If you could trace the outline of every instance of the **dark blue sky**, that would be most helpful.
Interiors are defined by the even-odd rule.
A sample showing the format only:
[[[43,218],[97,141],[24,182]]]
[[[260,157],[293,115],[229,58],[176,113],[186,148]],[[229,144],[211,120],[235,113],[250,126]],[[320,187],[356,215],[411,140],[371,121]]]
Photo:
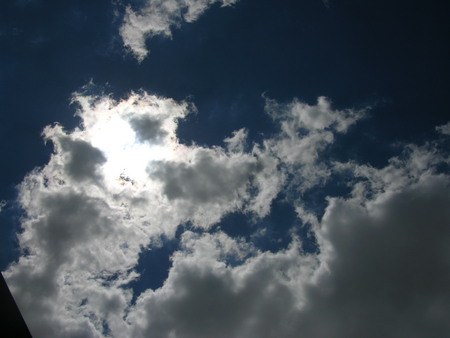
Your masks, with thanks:
[[[407,143],[423,144],[437,135],[434,127],[447,123],[450,65],[450,26],[447,7],[444,1],[330,0],[326,2],[319,0],[241,0],[232,6],[224,7],[215,4],[193,23],[181,22],[179,27],[172,30],[172,38],[158,36],[145,40],[150,54],[140,63],[124,49],[119,31],[127,4],[139,9],[145,1],[83,0],[48,1],[40,0],[7,0],[0,3],[0,169],[0,200],[8,201],[0,215],[0,267],[2,271],[19,255],[16,237],[24,211],[16,204],[17,186],[34,167],[46,165],[53,150],[51,142],[44,144],[41,134],[46,125],[59,121],[68,131],[78,125],[81,119],[74,116],[77,107],[70,104],[71,95],[92,81],[97,92],[109,93],[118,100],[132,91],[144,90],[149,93],[194,103],[198,111],[180,122],[176,136],[186,145],[224,146],[224,139],[240,128],[246,128],[250,132],[247,147],[278,134],[279,127],[264,110],[264,95],[281,103],[290,103],[294,97],[313,106],[319,96],[329,97],[335,109],[368,109],[365,117],[346,133],[336,135],[338,141],[324,151],[324,156],[330,161],[354,161],[380,168]],[[264,219],[255,221],[250,215],[237,212],[226,215],[212,230],[220,229],[232,237],[238,236],[250,240],[253,232],[260,228],[268,230],[266,237],[253,241],[257,249],[275,252],[289,246],[291,226],[300,227],[301,221],[296,217],[295,206],[286,201],[293,192],[287,191],[274,199],[272,213]],[[162,285],[171,266],[169,255],[179,248],[180,232],[175,239],[165,239],[164,245],[147,252],[140,257],[137,268],[142,274],[141,280],[130,284],[140,293],[148,287],[156,288]],[[321,216],[327,205],[326,196],[349,195],[351,187],[336,177],[321,189],[304,193],[305,204]],[[299,231],[305,252],[319,253],[315,237],[307,239],[308,227]],[[149,278],[145,265],[159,270]]]
[[[270,132],[271,126],[262,114],[263,101],[260,96],[264,92],[277,100],[288,101],[294,96],[311,103],[320,95],[329,96],[337,107],[373,105],[370,120],[364,122],[358,138],[376,152],[393,141],[410,141],[429,133],[434,126],[446,122],[446,96],[448,92],[449,57],[447,13],[442,2],[380,1],[332,1],[327,8],[320,0],[292,1],[243,1],[231,8],[214,7],[192,24],[184,24],[173,32],[173,39],[156,37],[147,41],[152,55],[139,65],[131,56],[124,56],[120,39],[117,34],[119,18],[114,16],[111,1],[69,1],[59,2],[33,1],[6,1],[1,3],[1,134],[2,140],[1,157],[10,159],[2,167],[1,198],[10,199],[13,187],[33,166],[43,164],[49,154],[41,143],[40,133],[45,125],[58,120],[68,128],[78,122],[72,117],[74,110],[68,106],[69,95],[91,80],[118,96],[139,88],[178,99],[191,97],[201,113],[182,126],[178,135],[186,142],[195,141],[203,144],[219,144],[231,131],[244,126],[255,132]],[[370,156],[359,154],[366,160],[370,161]]]
[[[57,121],[69,129],[79,122],[73,116],[75,109],[69,105],[70,95],[91,80],[117,97],[138,89],[177,99],[192,99],[200,112],[181,124],[178,134],[182,142],[209,145],[221,145],[224,138],[234,130],[244,127],[250,129],[250,137],[259,141],[262,133],[270,135],[274,130],[269,117],[263,113],[264,101],[261,96],[264,92],[270,97],[287,103],[293,96],[312,104],[318,96],[329,96],[336,107],[372,107],[368,118],[362,121],[357,129],[344,136],[341,143],[330,156],[353,158],[376,165],[383,165],[390,155],[396,152],[390,145],[394,142],[422,141],[434,131],[434,126],[444,124],[448,118],[447,101],[450,51],[447,41],[450,32],[444,4],[438,1],[425,3],[406,1],[331,1],[327,7],[319,0],[293,1],[241,1],[233,7],[223,8],[215,6],[193,23],[174,30],[172,39],[157,37],[146,41],[152,54],[140,64],[130,55],[125,55],[118,31],[120,16],[114,16],[114,8],[110,1],[75,1],[53,2],[33,0],[1,2],[0,59],[1,158],[5,159],[1,168],[0,199],[8,200],[14,199],[15,187],[32,168],[45,163],[52,149],[51,145],[44,146],[40,135],[44,126]],[[3,214],[4,230],[11,226]],[[2,257],[2,268],[7,263]],[[3,247],[12,248],[5,242]]]

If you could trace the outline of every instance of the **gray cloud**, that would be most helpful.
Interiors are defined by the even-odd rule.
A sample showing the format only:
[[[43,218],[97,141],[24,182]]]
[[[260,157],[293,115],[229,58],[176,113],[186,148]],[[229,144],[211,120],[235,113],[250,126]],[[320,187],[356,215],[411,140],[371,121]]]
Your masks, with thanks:
[[[301,320],[297,326],[298,332],[307,337],[359,337],[363,335],[369,337],[445,337],[450,331],[450,326],[445,316],[450,312],[450,292],[448,288],[450,265],[450,251],[447,244],[450,237],[450,190],[448,177],[437,176],[425,178],[419,183],[391,196],[384,196],[370,203],[367,208],[362,208],[357,201],[332,200],[319,230],[321,247],[329,247],[323,256],[327,271],[318,284],[308,289],[308,306],[301,313]]]
[[[162,122],[158,120],[152,118],[148,116],[139,116],[130,118],[130,124],[136,133],[137,134],[137,138],[140,142],[159,143],[168,135],[167,131],[162,129]]]
[[[225,140],[226,148],[181,145],[176,138],[177,119],[187,116],[189,104],[140,93],[118,102],[108,97],[78,97],[83,127],[67,132],[57,125],[44,129],[44,136],[55,144],[55,152],[47,164],[30,172],[19,186],[19,202],[25,212],[21,221],[23,230],[18,236],[23,255],[7,268],[5,277],[33,334],[37,337],[105,337],[105,326],[116,337],[346,337],[440,337],[448,335],[450,251],[447,244],[450,239],[450,177],[442,168],[449,164],[448,155],[437,150],[437,141],[418,146],[406,145],[402,154],[392,158],[383,169],[352,162],[332,163],[323,157],[323,151],[362,116],[362,112],[332,109],[324,97],[312,106],[294,100],[286,105],[266,100],[267,111],[281,127],[279,133],[246,151],[246,131],[242,128]],[[286,196],[286,201],[296,207],[299,219],[312,225],[311,233],[317,238],[320,253],[303,253],[301,240],[295,236],[297,228],[292,229],[290,246],[277,252],[262,251],[242,238],[232,238],[210,226],[230,212],[251,212],[262,218],[270,214],[271,201],[284,189],[316,189],[328,175],[341,173],[352,190],[347,197],[328,197],[324,216],[309,210],[301,194]],[[136,269],[142,248],[154,248],[162,235],[173,237],[179,225],[189,220],[197,227],[196,232],[184,231],[179,248],[172,255],[172,266],[162,288],[145,290],[132,304],[133,292],[127,285],[141,274]],[[120,160],[132,152],[129,163]]]
[[[357,197],[331,199],[324,216],[315,229],[321,251],[319,255],[302,255],[294,241],[288,250],[275,253],[256,253],[248,248],[251,257],[238,267],[227,266],[226,254],[232,245],[219,245],[227,239],[220,234],[200,236],[187,236],[184,240],[187,251],[181,251],[174,256],[174,265],[163,288],[143,295],[130,317],[133,328],[132,335],[138,337],[166,336],[181,337],[334,337],[445,337],[450,330],[446,317],[450,310],[450,292],[448,288],[450,265],[450,250],[447,244],[450,238],[450,181],[449,176],[427,173],[428,168],[413,179],[417,181],[394,191],[387,189],[364,201],[364,206]],[[409,162],[417,160],[413,156]]]
[[[83,181],[89,179],[99,179],[100,176],[97,171],[98,166],[106,162],[106,158],[100,150],[94,147],[87,142],[80,140],[72,140],[66,137],[59,140],[62,150],[67,156],[67,160],[65,164],[65,169],[69,176],[78,181]]]
[[[150,171],[150,175],[162,181],[164,186],[164,192],[169,199],[188,199],[196,203],[209,203],[233,199],[237,197],[242,189],[248,184],[251,176],[260,170],[258,165],[254,158],[247,158],[243,157],[231,159],[229,162],[226,157],[216,157],[214,153],[204,150],[200,150],[196,154],[192,164],[172,162],[158,162],[153,164]]]
[[[242,244],[220,233],[212,235],[196,236],[186,232],[183,242],[188,252],[179,252],[174,258],[174,265],[166,282],[162,289],[146,294],[139,300],[129,318],[133,326],[132,336],[139,337],[270,337],[278,337],[284,333],[283,324],[288,325],[294,308],[301,290],[293,294],[289,278],[299,277],[293,284],[301,283],[302,278],[308,278],[315,264],[314,258],[298,256],[298,247],[295,243],[287,250],[275,254],[269,253],[260,254],[246,261],[244,266],[233,268],[226,265],[226,258],[230,251],[238,250],[251,251],[251,248],[242,248]]]
[[[268,150],[274,154],[289,171],[296,171],[292,184],[298,189],[305,191],[326,181],[330,175],[330,163],[320,155],[335,142],[337,134],[346,133],[349,127],[364,117],[364,110],[347,109],[343,110],[333,109],[330,100],[325,97],[318,97],[316,105],[310,105],[295,98],[291,102],[283,104],[264,96],[265,102],[265,110],[279,125],[281,130],[277,136],[265,141]]]
[[[75,264],[77,269],[84,269],[88,270],[100,262],[103,257],[97,256],[89,248],[92,241],[107,237],[106,234],[114,232],[107,216],[107,207],[102,201],[92,200],[88,196],[65,189],[67,193],[39,194],[39,199],[34,201],[34,208],[29,208],[30,218],[23,222],[24,231],[19,238],[22,249],[28,251],[29,255],[21,258],[18,264],[13,264],[8,271],[7,278],[12,288],[13,293],[17,295],[16,300],[34,336],[38,337],[66,335],[71,337],[82,336],[91,337],[89,320],[82,320],[68,326],[66,317],[58,318],[65,312],[58,313],[60,304],[54,303],[49,299],[61,299],[62,286],[59,279],[66,267]]]
[[[90,181],[99,183],[101,179],[101,175],[99,171],[100,166],[106,162],[106,158],[103,152],[85,140],[74,137],[65,132],[60,125],[56,124],[53,126],[48,126],[44,129],[43,134],[45,140],[50,140],[54,144],[55,152],[52,157],[53,161],[58,162],[57,166],[63,167],[58,171],[57,175],[63,183],[65,178],[69,178],[77,182]]]

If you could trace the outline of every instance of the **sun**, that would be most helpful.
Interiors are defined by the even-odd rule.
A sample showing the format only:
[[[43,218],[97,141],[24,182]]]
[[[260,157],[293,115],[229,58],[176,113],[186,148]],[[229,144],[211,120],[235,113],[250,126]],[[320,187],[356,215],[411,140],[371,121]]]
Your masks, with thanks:
[[[168,140],[164,140],[156,144],[139,141],[136,133],[131,126],[127,118],[122,116],[109,114],[97,120],[95,124],[90,129],[90,141],[93,146],[101,150],[106,157],[106,161],[101,168],[105,180],[110,183],[119,181],[142,182],[148,180],[147,168],[154,161],[159,161],[168,160],[174,156],[174,152],[176,147],[175,142]]]

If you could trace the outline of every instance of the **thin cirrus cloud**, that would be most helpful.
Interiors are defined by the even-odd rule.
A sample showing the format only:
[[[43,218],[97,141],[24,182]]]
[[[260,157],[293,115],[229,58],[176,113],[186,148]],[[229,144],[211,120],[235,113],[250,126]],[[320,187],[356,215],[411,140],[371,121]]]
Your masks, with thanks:
[[[448,162],[437,141],[421,145],[406,145],[402,153],[380,169],[351,161],[332,161],[323,154],[365,115],[363,110],[333,108],[330,100],[321,96],[314,106],[295,99],[285,104],[265,97],[265,109],[278,127],[277,132],[258,143],[247,144],[248,129],[239,129],[224,140],[225,148],[181,144],[176,135],[178,123],[196,109],[192,104],[139,92],[117,101],[106,95],[94,96],[81,92],[73,95],[82,123],[70,132],[58,124],[44,128],[44,137],[54,143],[54,152],[47,164],[30,172],[19,186],[19,201],[26,214],[22,221],[23,232],[18,235],[23,255],[8,267],[5,276],[31,331],[37,337],[299,337],[360,337],[362,331],[373,337],[423,337],[432,332],[438,338],[450,330],[446,316],[450,311],[450,293],[448,289],[450,222],[450,177],[439,169]],[[304,224],[309,224],[319,250],[314,253],[304,252],[295,225],[291,230],[290,245],[275,252],[265,251],[244,237],[232,237],[215,226],[226,214],[233,212],[249,214],[257,221],[269,215],[275,198],[287,188],[301,193],[286,195]],[[179,225],[188,223],[193,226],[182,231],[167,278],[160,288],[146,290],[134,298],[130,282],[139,279],[141,272],[135,269],[142,251],[158,247],[162,236],[174,238]],[[309,209],[301,194],[321,187],[333,175],[339,175],[351,189],[346,196],[329,196],[323,216]]]
[[[445,125],[439,126],[436,127],[436,130],[441,133],[445,135],[450,135],[450,122],[446,123]]]
[[[172,28],[178,26],[184,22],[190,23],[195,21],[210,7],[216,3],[220,3],[223,6],[230,6],[238,0],[173,0],[169,1],[161,0],[148,0],[142,8],[137,11],[133,10],[131,7],[127,7],[123,23],[120,29],[120,34],[122,38],[124,46],[129,49],[139,62],[143,61],[149,52],[146,46],[146,39],[159,35],[167,37],[172,37]]]

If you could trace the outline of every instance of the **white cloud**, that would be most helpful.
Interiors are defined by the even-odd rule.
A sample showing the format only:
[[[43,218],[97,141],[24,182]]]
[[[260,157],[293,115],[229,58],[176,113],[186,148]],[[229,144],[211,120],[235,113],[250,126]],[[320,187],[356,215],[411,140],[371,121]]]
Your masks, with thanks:
[[[47,165],[28,174],[19,188],[20,196],[19,201],[26,214],[22,221],[23,232],[18,235],[23,254],[19,261],[11,265],[5,274],[12,290],[33,334],[37,336],[101,336],[105,325],[116,332],[126,330],[127,324],[120,319],[130,304],[132,293],[120,287],[138,276],[132,269],[136,266],[141,249],[162,235],[173,236],[179,224],[190,221],[197,226],[208,228],[228,212],[243,208],[252,197],[248,191],[254,176],[264,168],[255,154],[242,152],[235,148],[229,152],[220,147],[204,148],[179,144],[176,137],[177,120],[187,115],[193,108],[190,104],[140,93],[133,93],[124,101],[115,101],[108,96],[96,97],[77,93],[73,97],[80,107],[77,113],[82,120],[81,126],[67,132],[58,124],[44,128],[43,136],[54,144],[54,151]]]
[[[230,152],[235,152],[239,153],[243,152],[246,145],[246,140],[248,136],[248,131],[244,128],[234,132],[232,137],[226,138],[225,137],[224,141],[227,145],[227,150]]]
[[[292,317],[289,312],[302,304],[302,289],[293,290],[310,277],[316,263],[315,257],[301,256],[298,252],[298,243],[294,241],[289,249],[274,253],[256,253],[242,265],[234,267],[227,264],[227,257],[231,254],[243,255],[254,251],[245,245],[220,233],[200,236],[186,233],[182,241],[187,250],[178,252],[173,258],[173,266],[165,285],[160,289],[148,292],[141,296],[129,317],[133,329],[130,336],[139,337],[253,337],[280,336],[280,324],[289,322]]]
[[[127,6],[123,24],[120,29],[120,34],[123,40],[124,46],[128,48],[140,62],[146,57],[149,52],[145,43],[146,39],[158,35],[171,37],[171,29],[178,26],[183,22],[194,22],[207,9],[215,3],[219,3],[223,6],[229,6],[238,0],[147,0],[145,6],[137,12]]]
[[[268,147],[266,143],[263,147],[256,145],[254,146],[253,151],[254,155],[259,159],[259,170],[257,175],[254,176],[253,185],[257,190],[257,194],[253,196],[246,209],[253,212],[260,217],[266,216],[270,213],[271,203],[277,196],[284,186],[286,179],[286,171],[281,166],[280,160],[276,157]]]
[[[359,111],[351,109],[343,110],[331,109],[331,103],[328,98],[322,96],[317,99],[317,104],[312,106],[295,99],[290,103],[286,104],[278,104],[275,100],[265,97],[266,104],[264,109],[271,115],[274,120],[278,120],[282,119],[288,123],[282,125],[283,129],[287,134],[291,134],[295,132],[303,129],[307,131],[322,130],[328,129],[343,133],[347,131],[348,127],[355,123],[359,119],[363,116],[363,111]]]
[[[450,268],[448,241],[450,237],[450,177],[433,172],[432,163],[411,175],[411,183],[396,189],[388,179],[384,188],[363,201],[356,197],[331,199],[323,217],[314,227],[321,251],[318,255],[300,253],[298,241],[294,238],[289,248],[276,253],[260,252],[221,233],[198,235],[186,233],[183,241],[185,248],[175,254],[169,277],[161,289],[144,293],[130,313],[129,319],[132,326],[131,336],[204,337],[357,337],[368,334],[375,337],[423,337],[432,332],[438,337],[447,335],[450,329],[446,317],[449,310],[448,272]],[[243,260],[242,264],[233,267],[228,256],[238,252]],[[419,154],[413,152],[402,162],[406,167],[417,161]],[[381,175],[388,168],[383,168],[376,174]]]
[[[44,136],[54,144],[55,151],[47,165],[36,169],[27,176],[19,188],[20,202],[26,213],[22,223],[23,231],[19,236],[20,245],[24,253],[19,262],[11,265],[6,273],[7,280],[34,336],[101,337],[105,323],[116,331],[124,330],[125,324],[121,318],[132,297],[131,291],[119,287],[137,276],[132,270],[136,265],[141,248],[147,246],[154,237],[164,233],[170,236],[181,221],[178,215],[166,210],[167,204],[160,203],[161,193],[148,178],[145,170],[150,161],[156,159],[170,159],[176,151],[177,143],[173,140],[177,119],[188,113],[189,104],[143,94],[133,94],[126,100],[117,102],[108,97],[92,97],[76,94],[74,98],[80,105],[79,115],[82,119],[82,126],[66,132],[60,125],[49,126],[44,129]],[[147,130],[145,123],[136,127],[135,118],[152,119],[157,117],[160,122]],[[158,143],[153,143],[152,133],[157,136]]]
[[[10,266],[6,276],[11,289],[22,312],[34,336],[96,336],[86,331],[93,331],[93,325],[98,328],[99,324],[77,314],[79,304],[84,297],[86,289],[102,282],[103,274],[122,273],[126,279],[128,269],[134,266],[139,250],[139,246],[145,244],[144,232],[136,227],[125,227],[120,210],[108,206],[106,201],[91,197],[87,192],[79,191],[66,186],[48,188],[43,172],[35,171],[26,178],[21,187],[21,202],[27,213],[27,217],[22,223],[24,231],[19,237],[21,248],[27,253],[20,258],[19,262]],[[124,298],[127,293],[120,292]]]
[[[300,190],[307,190],[326,180],[330,174],[329,163],[321,157],[321,153],[334,143],[336,133],[346,133],[348,128],[364,116],[364,110],[356,110],[352,109],[342,110],[332,109],[330,101],[324,97],[319,97],[316,105],[311,106],[296,99],[286,104],[281,104],[272,99],[265,97],[265,111],[280,125],[281,131],[275,138],[266,141],[267,146],[283,163],[287,165],[290,171],[297,171],[294,180]]]
[[[375,168],[369,165],[360,165],[353,162],[339,163],[334,163],[334,170],[338,172],[347,170],[351,170],[351,175],[354,179],[351,183],[353,186],[352,194],[362,202],[375,195],[382,193],[392,193],[400,191],[413,184],[417,183],[419,179],[426,175],[433,175],[435,168],[440,164],[448,164],[450,160],[447,158],[431,144],[426,144],[422,146],[410,145],[405,146],[401,155],[389,159],[387,167],[379,169]]]
[[[225,139],[226,148],[180,145],[176,136],[177,123],[194,109],[192,104],[154,96],[141,92],[118,102],[106,96],[75,95],[82,124],[70,132],[57,125],[45,127],[44,137],[54,144],[55,151],[46,165],[29,173],[19,187],[19,201],[25,212],[22,222],[23,231],[18,235],[22,256],[6,270],[5,276],[32,333],[37,337],[258,337],[359,337],[363,335],[420,337],[432,332],[444,337],[450,330],[445,315],[449,313],[450,295],[448,289],[450,222],[450,177],[441,169],[449,160],[433,143],[406,146],[402,154],[391,159],[383,169],[351,162],[333,163],[323,158],[323,151],[363,115],[361,111],[332,109],[328,100],[322,97],[314,107],[295,100],[286,105],[266,99],[266,109],[280,126],[280,132],[249,149],[244,128]],[[312,225],[311,233],[317,240],[319,253],[303,253],[301,240],[292,228],[290,245],[276,252],[262,251],[243,238],[232,238],[211,226],[229,212],[253,213],[259,217],[268,216],[272,202],[282,190],[293,187],[302,191],[316,187],[329,175],[342,173],[353,191],[347,196],[330,198],[323,217],[308,209],[301,194],[286,194],[285,199],[295,207],[299,218]],[[153,248],[161,235],[173,237],[178,226],[189,221],[195,226],[181,235],[180,246],[172,255],[172,266],[162,288],[145,290],[132,304],[133,295],[128,283],[140,276],[135,270],[143,247]],[[254,236],[264,236],[264,231],[255,228]]]
[[[188,148],[190,153],[188,161],[162,161],[152,163],[148,170],[150,177],[162,183],[162,191],[171,203],[179,210],[183,210],[189,218],[199,225],[207,226],[216,222],[227,212],[242,208],[244,201],[250,198],[248,190],[253,176],[261,170],[257,158],[249,154],[228,154],[219,148],[212,149]]]
[[[439,132],[445,135],[450,135],[450,122],[449,122],[446,124],[441,126],[437,126],[436,129]]]

